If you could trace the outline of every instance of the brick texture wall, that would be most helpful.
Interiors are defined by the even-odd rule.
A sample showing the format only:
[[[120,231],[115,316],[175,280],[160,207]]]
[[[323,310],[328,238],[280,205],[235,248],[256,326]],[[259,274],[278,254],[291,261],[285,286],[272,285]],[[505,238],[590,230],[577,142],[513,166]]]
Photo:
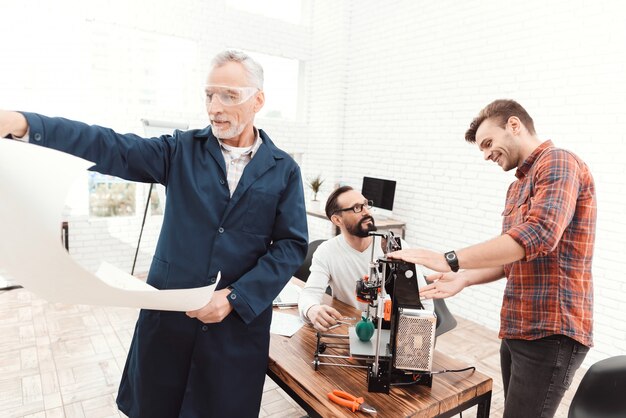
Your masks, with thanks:
[[[626,145],[624,113],[626,109],[626,33],[625,6],[616,1],[600,2],[533,1],[520,3],[482,2],[397,2],[391,7],[367,0],[350,2],[314,1],[312,16],[312,50],[308,85],[317,87],[310,93],[309,114],[310,135],[304,169],[324,167],[329,178],[359,187],[364,174],[398,181],[394,216],[407,222],[407,241],[412,245],[443,251],[478,243],[499,234],[505,191],[514,176],[483,160],[476,147],[464,142],[463,135],[471,120],[484,105],[497,98],[515,98],[533,115],[539,136],[580,155],[592,168],[597,186],[599,215],[594,266],[595,310],[595,347],[586,360],[587,364],[610,355],[623,354],[626,343],[626,325],[618,308],[626,298],[626,285],[623,279],[626,221],[624,216],[626,180]],[[447,302],[453,313],[497,329],[504,281],[467,289]],[[330,41],[329,30],[335,30],[335,41]]]
[[[300,156],[305,179],[321,174],[326,180],[319,197],[323,201],[336,184],[348,184],[359,188],[364,175],[397,180],[394,216],[406,222],[408,243],[443,251],[481,242],[499,234],[504,194],[514,175],[482,160],[481,152],[463,141],[463,132],[481,107],[497,98],[515,98],[533,115],[539,136],[577,153],[590,165],[596,179],[599,207],[596,253],[594,263],[596,344],[585,363],[625,352],[626,326],[620,307],[626,299],[625,268],[626,145],[626,6],[616,0],[599,2],[554,0],[549,2],[442,1],[433,2],[403,0],[384,5],[374,0],[304,0],[302,24],[293,24],[232,9],[227,1],[122,1],[86,3],[66,0],[30,8],[27,1],[3,5],[4,23],[0,30],[4,60],[0,85],[0,107],[24,109],[65,116],[141,134],[140,118],[185,121],[193,128],[206,125],[206,117],[199,93],[211,55],[224,48],[233,47],[300,60],[302,76],[299,118],[294,121],[259,119],[257,124],[268,131],[278,145]],[[129,271],[140,225],[140,216],[122,219],[89,219],[83,210],[70,211],[70,242],[72,255],[91,270],[101,257]],[[498,329],[503,281],[466,290],[447,302],[453,313]],[[137,269],[147,269],[160,225],[157,216],[147,222]],[[329,237],[332,230],[326,220],[310,219],[311,239]]]

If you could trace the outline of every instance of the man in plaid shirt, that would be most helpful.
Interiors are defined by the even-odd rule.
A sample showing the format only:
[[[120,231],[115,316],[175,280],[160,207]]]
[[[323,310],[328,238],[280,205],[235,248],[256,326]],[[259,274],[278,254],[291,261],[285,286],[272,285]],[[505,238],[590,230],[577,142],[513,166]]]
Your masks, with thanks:
[[[587,165],[573,153],[555,147],[550,140],[543,142],[537,137],[532,119],[523,107],[513,100],[496,100],[483,109],[472,122],[465,136],[466,141],[477,144],[485,159],[495,162],[506,171],[516,169],[517,180],[509,186],[503,217],[502,235],[486,242],[443,254],[423,249],[402,250],[387,256],[421,264],[438,272],[426,279],[432,283],[421,290],[423,297],[442,298],[453,296],[467,286],[495,281],[503,277],[507,278],[501,313],[501,364],[505,398],[504,418],[552,417],[592,344],[593,307],[592,266],[596,218],[596,201],[594,181]]]

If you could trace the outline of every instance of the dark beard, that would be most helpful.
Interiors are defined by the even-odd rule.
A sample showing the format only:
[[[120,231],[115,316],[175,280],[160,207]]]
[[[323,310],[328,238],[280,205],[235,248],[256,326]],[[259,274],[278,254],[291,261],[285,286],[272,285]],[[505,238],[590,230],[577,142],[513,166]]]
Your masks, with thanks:
[[[368,216],[360,220],[360,222],[356,224],[352,225],[346,227],[347,230],[351,235],[359,237],[364,238],[369,236],[369,232],[377,230],[373,218]],[[364,223],[371,220],[371,223],[366,225]]]

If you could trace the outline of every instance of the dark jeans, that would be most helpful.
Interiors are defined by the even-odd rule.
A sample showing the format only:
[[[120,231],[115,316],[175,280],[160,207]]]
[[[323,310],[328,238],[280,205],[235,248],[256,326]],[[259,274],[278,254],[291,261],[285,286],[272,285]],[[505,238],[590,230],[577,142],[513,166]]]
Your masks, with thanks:
[[[584,360],[589,348],[564,335],[553,335],[537,340],[524,340],[506,339],[502,340],[500,351],[501,365],[505,399],[505,406],[503,418],[548,418],[553,417],[565,392],[569,387],[576,371]]]

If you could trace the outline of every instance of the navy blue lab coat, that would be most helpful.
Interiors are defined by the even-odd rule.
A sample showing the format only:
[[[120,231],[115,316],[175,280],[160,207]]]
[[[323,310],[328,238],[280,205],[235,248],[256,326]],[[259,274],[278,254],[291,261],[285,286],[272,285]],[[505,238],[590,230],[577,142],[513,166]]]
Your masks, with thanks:
[[[272,301],[303,261],[307,248],[307,225],[300,169],[289,155],[276,147],[264,131],[259,131],[263,143],[247,166],[232,197],[229,193],[223,156],[210,128],[175,133],[158,138],[144,139],[132,134],[120,135],[106,128],[24,112],[29,124],[30,142],[69,153],[97,163],[92,170],[134,181],[160,183],[166,186],[167,200],[162,228],[147,280],[149,284],[159,289],[193,288],[214,283],[217,272],[222,271],[218,288],[233,287],[229,297],[234,310],[219,324],[205,324],[180,312],[141,310],[120,385],[117,401],[119,408],[130,417],[162,418],[224,417],[233,418],[258,417],[268,357]]]

